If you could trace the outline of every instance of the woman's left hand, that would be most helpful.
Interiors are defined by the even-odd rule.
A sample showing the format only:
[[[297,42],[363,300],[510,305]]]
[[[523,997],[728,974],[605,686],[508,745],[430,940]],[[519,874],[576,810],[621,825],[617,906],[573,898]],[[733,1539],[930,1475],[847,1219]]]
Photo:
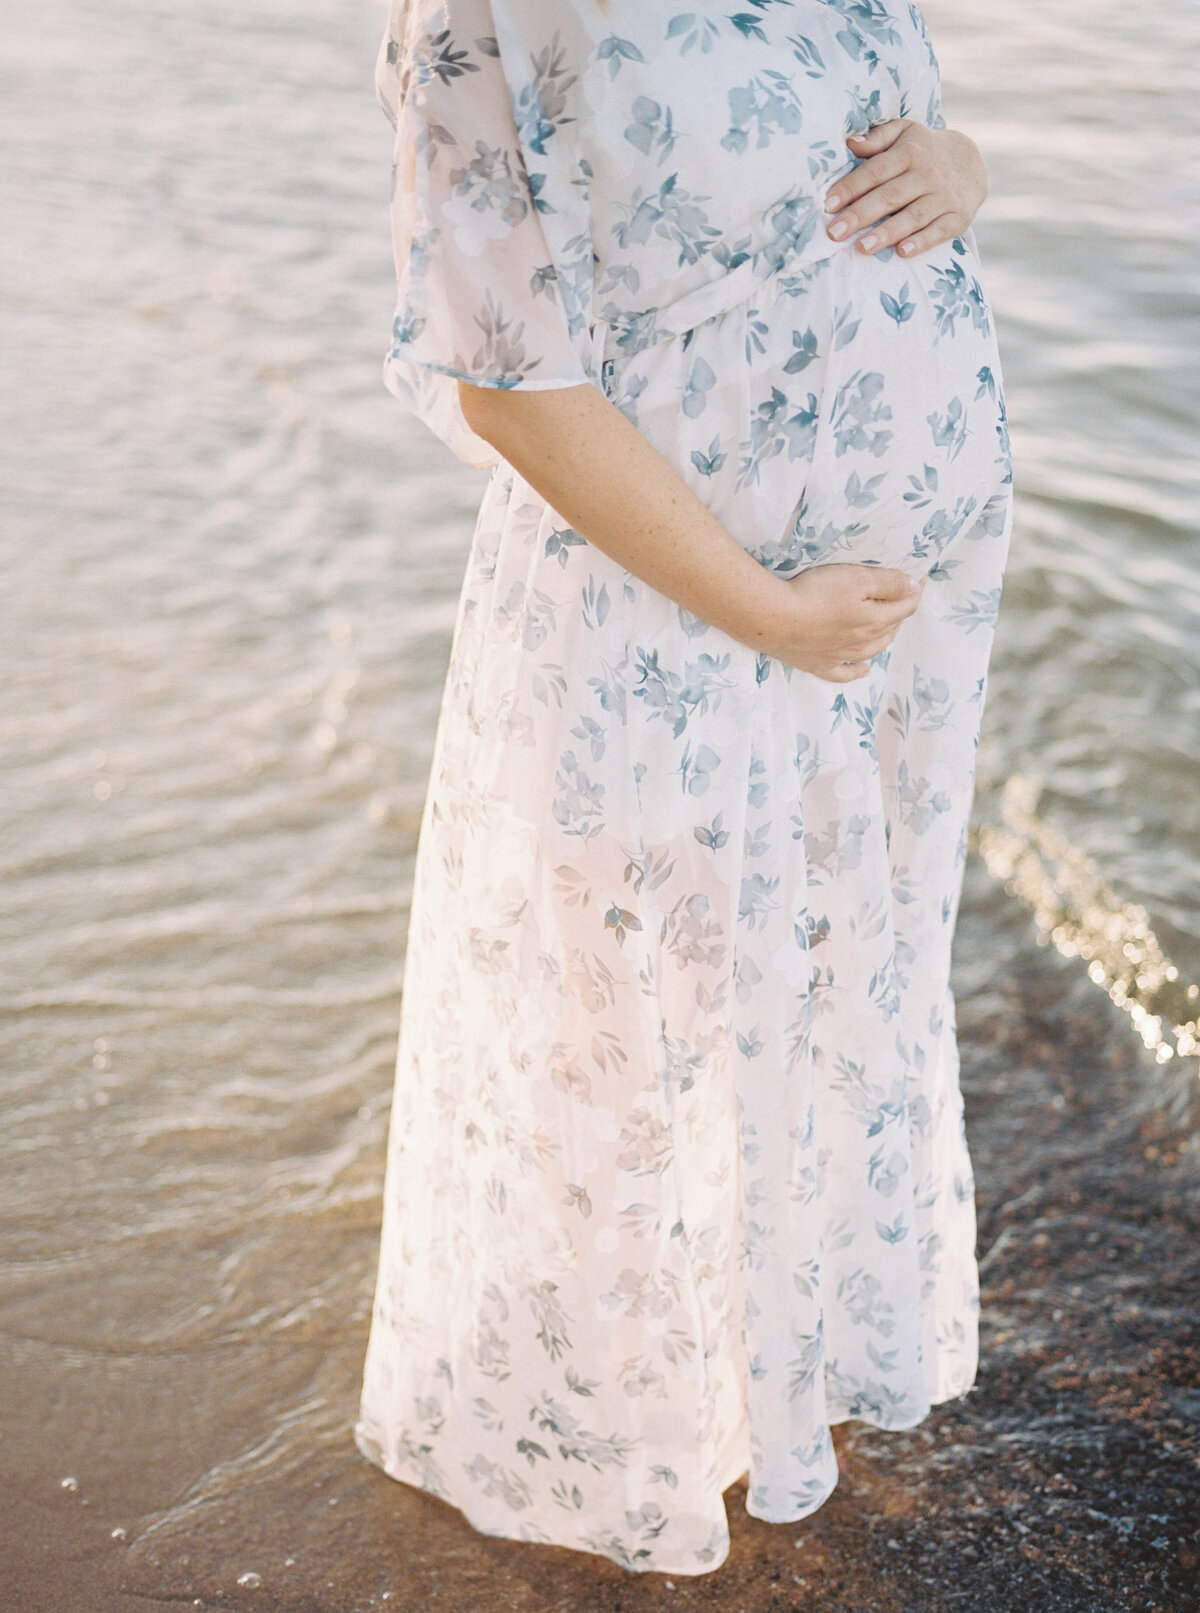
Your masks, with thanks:
[[[890,245],[907,258],[959,236],[969,226],[988,192],[987,170],[977,145],[966,135],[954,130],[937,130],[906,118],[883,121],[865,134],[847,138],[852,155],[863,159],[852,172],[837,180],[825,202],[826,212],[838,215],[826,225],[833,239],[844,239],[862,229],[874,226],[855,243],[865,256]]]

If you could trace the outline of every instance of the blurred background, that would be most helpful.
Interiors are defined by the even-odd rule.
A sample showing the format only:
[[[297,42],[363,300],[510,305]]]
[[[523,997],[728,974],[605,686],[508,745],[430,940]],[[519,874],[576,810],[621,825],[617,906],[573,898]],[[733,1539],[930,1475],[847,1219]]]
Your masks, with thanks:
[[[0,13],[3,646],[0,862],[0,1602],[19,1611],[201,1606],[647,1608],[665,1593],[602,1562],[475,1537],[452,1511],[369,1470],[349,1442],[372,1292],[410,873],[461,572],[484,476],[457,463],[383,392],[379,372],[394,300],[387,209],[391,138],[371,83],[384,9],[376,0],[12,0]],[[942,63],[947,118],[984,147],[993,193],[975,227],[999,324],[1017,466],[1017,520],[981,747],[978,828],[957,952],[969,1126],[979,1177],[985,1364],[977,1391],[909,1436],[848,1435],[846,1485],[803,1529],[760,1525],[731,1509],[736,1547],[725,1570],[670,1592],[678,1607],[893,1608],[1200,1608],[1196,1062],[1191,1045],[1200,939],[1200,8],[1161,0],[931,0],[923,7]]]

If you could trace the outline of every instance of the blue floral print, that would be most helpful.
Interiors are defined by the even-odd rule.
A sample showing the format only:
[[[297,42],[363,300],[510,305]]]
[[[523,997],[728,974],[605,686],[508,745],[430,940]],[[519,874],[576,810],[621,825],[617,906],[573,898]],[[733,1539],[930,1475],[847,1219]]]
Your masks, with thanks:
[[[356,1440],[385,1472],[451,1502],[482,1532],[598,1553],[630,1569],[702,1575],[730,1549],[722,1491],[744,1473],[753,1516],[790,1523],[821,1507],[839,1477],[829,1428],[848,1417],[906,1429],[975,1380],[978,1306],[973,1181],[963,1122],[949,966],[986,677],[1011,521],[1009,450],[995,337],[972,232],[911,260],[830,241],[821,223],[825,193],[853,165],[844,137],[893,116],[943,127],[936,59],[910,0],[692,0],[687,9],[616,0],[394,0],[376,80],[396,132],[392,214],[399,294],[385,383],[464,462],[490,468],[459,606],[418,847],[387,1165],[380,1258]],[[457,381],[495,388],[596,385],[654,444],[751,555],[786,579],[815,564],[857,561],[929,577],[920,607],[861,681],[836,687],[736,642],[631,576],[576,532],[463,420]]]

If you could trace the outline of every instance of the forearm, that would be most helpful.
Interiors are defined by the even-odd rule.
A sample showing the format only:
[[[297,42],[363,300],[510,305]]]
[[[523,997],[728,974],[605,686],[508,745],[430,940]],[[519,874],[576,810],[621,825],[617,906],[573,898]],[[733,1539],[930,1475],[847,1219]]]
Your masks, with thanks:
[[[698,498],[672,465],[600,390],[591,384],[546,391],[489,389],[460,383],[459,391],[468,425],[486,439],[574,530],[626,570],[691,613],[753,648],[769,654],[786,634],[786,622],[795,605],[786,584],[753,559]]]

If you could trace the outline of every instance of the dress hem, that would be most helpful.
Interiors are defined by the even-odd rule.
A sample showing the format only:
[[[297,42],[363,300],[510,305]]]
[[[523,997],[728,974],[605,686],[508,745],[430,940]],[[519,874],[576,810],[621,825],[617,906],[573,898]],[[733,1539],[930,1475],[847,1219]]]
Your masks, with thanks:
[[[919,1414],[908,1420],[887,1421],[834,1407],[829,1409],[828,1426],[838,1426],[847,1421],[859,1421],[879,1431],[891,1433],[907,1431],[921,1425],[935,1407],[962,1397],[974,1386],[977,1374],[973,1373],[970,1380],[961,1387],[947,1390],[934,1395]],[[792,1524],[802,1521],[816,1512],[829,1500],[837,1486],[836,1480],[820,1499],[798,1512],[784,1515],[773,1515],[753,1510],[748,1499],[744,1510],[759,1521],[775,1524]]]
[[[722,1566],[728,1556],[729,1544],[727,1539],[724,1555],[713,1563],[698,1566],[694,1563],[652,1567],[630,1566],[611,1554],[586,1545],[559,1540],[537,1540],[506,1529],[493,1529],[475,1521],[463,1505],[425,1484],[414,1473],[401,1473],[360,1419],[353,1428],[354,1442],[363,1456],[392,1480],[406,1484],[454,1508],[475,1531],[490,1538],[506,1538],[525,1544],[542,1544],[603,1557],[632,1573],[658,1573],[691,1576],[699,1576],[714,1572]],[[936,1406],[963,1397],[974,1385],[977,1373],[972,1373],[970,1380],[959,1387],[935,1394],[917,1415],[907,1420],[885,1421],[835,1406],[830,1408],[828,1426],[836,1426],[848,1421],[858,1421],[884,1432],[903,1432],[919,1426]],[[785,1525],[801,1522],[821,1509],[835,1492],[841,1475],[818,1499],[798,1512],[776,1515],[755,1511],[750,1503],[748,1490],[744,1508],[747,1515],[768,1524]],[[748,1462],[721,1483],[722,1498],[730,1487],[749,1474]]]

